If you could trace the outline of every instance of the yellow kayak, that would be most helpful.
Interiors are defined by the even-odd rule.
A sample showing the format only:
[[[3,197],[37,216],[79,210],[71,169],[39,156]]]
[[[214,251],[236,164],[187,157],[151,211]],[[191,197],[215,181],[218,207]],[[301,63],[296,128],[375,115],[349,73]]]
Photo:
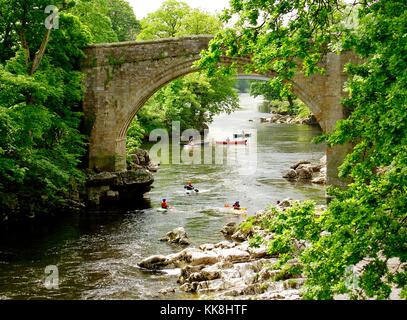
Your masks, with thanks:
[[[247,212],[247,208],[234,209],[232,208],[229,210],[235,214],[239,215],[240,214],[246,214]]]

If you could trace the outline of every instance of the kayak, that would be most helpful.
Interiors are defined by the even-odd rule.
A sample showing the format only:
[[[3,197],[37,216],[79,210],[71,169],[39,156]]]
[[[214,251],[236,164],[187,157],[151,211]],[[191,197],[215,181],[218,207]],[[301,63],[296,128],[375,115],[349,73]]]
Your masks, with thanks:
[[[199,193],[199,190],[197,189],[193,189],[195,190],[185,190],[186,194],[190,195],[191,194],[195,194]]]
[[[183,145],[184,150],[185,149],[190,149],[197,148],[206,147],[204,146],[208,144],[185,144],[187,145]]]
[[[233,138],[238,138],[243,137],[243,133],[235,133],[234,135],[233,133]],[[251,133],[245,133],[244,137],[247,138],[247,137],[251,137]]]
[[[225,204],[225,209],[229,212],[231,212],[238,215],[239,214],[247,214],[247,209],[246,207],[242,207],[239,209],[235,209],[228,204]]]
[[[180,145],[184,145],[184,147],[191,146],[195,146],[195,147],[199,146],[208,145],[209,143],[209,141],[193,142],[192,143],[186,142],[181,141]]]
[[[162,212],[166,212],[170,209],[169,208],[165,209],[167,208],[158,208],[157,211]]]
[[[246,145],[247,144],[247,140],[229,140],[231,141],[226,140],[224,141],[216,141],[216,144],[234,145],[242,144]]]
[[[232,208],[230,209],[231,211],[232,212],[237,215],[242,214],[246,214],[247,212],[247,208],[234,209]]]

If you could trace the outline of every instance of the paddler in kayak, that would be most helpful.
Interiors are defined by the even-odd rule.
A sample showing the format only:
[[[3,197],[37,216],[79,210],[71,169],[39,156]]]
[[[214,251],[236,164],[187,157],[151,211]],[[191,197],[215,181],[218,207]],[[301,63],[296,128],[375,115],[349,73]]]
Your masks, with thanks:
[[[240,206],[239,201],[237,201],[232,205],[234,206],[232,206],[234,210],[240,210]]]
[[[195,187],[193,186],[191,181],[188,181],[186,185],[184,185],[184,188],[191,191],[195,189]]]
[[[188,181],[186,185],[184,185],[184,188],[188,190],[193,190],[195,189],[194,186],[193,186],[191,181]]]
[[[162,199],[161,206],[162,209],[168,209],[168,204],[166,200],[167,199]]]

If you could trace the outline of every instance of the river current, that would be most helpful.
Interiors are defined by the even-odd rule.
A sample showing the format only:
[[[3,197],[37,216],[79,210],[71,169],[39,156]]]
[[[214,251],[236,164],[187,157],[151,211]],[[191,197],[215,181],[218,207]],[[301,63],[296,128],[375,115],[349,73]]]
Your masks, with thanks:
[[[178,292],[164,296],[158,294],[159,290],[168,287],[176,287],[176,276],[141,271],[137,266],[137,262],[151,254],[164,254],[179,251],[181,247],[158,241],[169,231],[180,226],[184,227],[193,245],[224,240],[220,230],[225,223],[242,219],[225,209],[223,205],[239,200],[242,207],[247,207],[250,215],[272,203],[288,197],[301,200],[311,199],[319,203],[325,203],[325,186],[290,182],[282,178],[282,172],[299,159],[318,161],[324,154],[325,146],[312,144],[312,139],[321,134],[319,128],[303,125],[296,125],[261,123],[259,119],[268,115],[260,111],[261,99],[254,99],[243,93],[240,97],[241,109],[229,115],[225,114],[217,116],[209,128],[208,140],[222,140],[242,131],[254,133],[248,140],[248,145],[226,146],[232,161],[221,164],[161,164],[151,191],[144,196],[144,201],[135,204],[135,209],[119,209],[104,211],[90,211],[84,214],[62,217],[50,224],[26,226],[17,232],[4,230],[0,236],[0,299],[193,299],[197,296]],[[44,271],[47,266],[56,266],[58,270],[58,288],[48,289],[44,286],[48,273]],[[190,180],[200,190],[198,194],[186,195],[183,185]],[[164,213],[157,210],[162,198],[167,198],[173,209]]]

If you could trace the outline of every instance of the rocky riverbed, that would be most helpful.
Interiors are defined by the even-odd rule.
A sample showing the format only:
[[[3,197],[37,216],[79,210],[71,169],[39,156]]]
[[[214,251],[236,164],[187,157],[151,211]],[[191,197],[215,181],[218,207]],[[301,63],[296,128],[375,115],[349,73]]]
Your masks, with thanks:
[[[228,223],[221,231],[227,240],[213,244],[209,243],[203,244],[198,247],[188,247],[176,253],[165,255],[154,255],[140,261],[138,266],[146,272],[155,272],[174,277],[174,286],[160,290],[157,297],[178,291],[198,294],[200,299],[291,299],[289,300],[300,299],[300,289],[305,280],[301,274],[293,274],[286,269],[276,268],[277,257],[268,255],[266,245],[261,245],[257,248],[250,247],[248,239],[252,232],[261,233],[261,229],[255,229],[245,233],[234,223]],[[168,233],[162,240],[174,243],[187,244],[187,236],[183,228],[178,228]],[[279,201],[279,207],[290,206],[290,200]],[[299,263],[294,259],[287,264],[294,266]],[[298,247],[305,247],[304,243],[298,242]],[[265,239],[273,236],[264,234]]]
[[[281,123],[290,124],[300,124],[313,125],[317,126],[319,125],[317,120],[315,116],[313,115],[309,115],[308,117],[304,118],[293,116],[287,113],[283,113],[271,112],[271,113],[270,117],[261,117],[260,120],[262,122],[274,123],[283,124]]]
[[[173,278],[174,285],[158,291],[155,298],[163,298],[167,295],[177,293],[191,294],[191,298],[207,299],[226,300],[236,299],[241,300],[251,299],[262,300],[300,300],[302,295],[301,291],[306,279],[302,272],[302,266],[296,258],[290,260],[281,267],[278,263],[278,256],[269,255],[265,242],[273,238],[273,234],[268,233],[255,224],[248,229],[238,227],[237,223],[231,222],[223,227],[222,232],[226,240],[216,243],[206,243],[196,247],[185,247],[190,243],[185,230],[181,227],[171,231],[161,240],[185,246],[181,251],[167,255],[154,255],[146,258],[138,263],[138,267],[146,273],[155,273],[165,277]],[[383,260],[393,275],[407,264],[402,262],[397,256],[386,260],[383,256]],[[358,279],[364,271],[364,267],[372,260],[367,257],[350,267],[353,273],[352,279]],[[293,243],[298,253],[312,245],[307,241],[294,239]],[[293,201],[289,199],[278,201],[277,207],[283,211],[292,205]],[[390,299],[400,300],[401,289],[394,286],[391,289]],[[264,239],[259,246],[251,246],[250,243],[253,235],[259,235]],[[349,299],[349,294],[338,294],[333,297],[339,300]],[[326,209],[324,205],[318,205],[315,214],[319,215]],[[261,211],[256,214],[260,219],[266,212]]]

